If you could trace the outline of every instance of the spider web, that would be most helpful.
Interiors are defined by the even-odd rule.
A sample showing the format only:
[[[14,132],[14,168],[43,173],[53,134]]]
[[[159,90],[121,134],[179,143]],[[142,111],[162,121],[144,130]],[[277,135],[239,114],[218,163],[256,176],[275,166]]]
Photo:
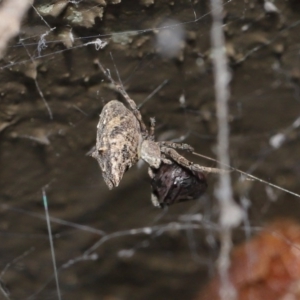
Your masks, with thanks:
[[[187,143],[195,147],[194,151],[214,158],[217,131],[210,43],[211,15],[209,1],[139,1],[123,1],[103,7],[103,21],[95,15],[101,16],[101,1],[71,1],[58,16],[43,14],[41,8],[47,5],[46,1],[36,1],[24,21],[19,37],[11,42],[1,63],[0,138],[1,258],[1,299],[58,299],[42,195],[48,203],[61,299],[192,299],[215,273],[216,261],[220,250],[218,216],[219,209],[214,196],[216,177],[208,174],[209,191],[200,199],[175,205],[165,210],[159,210],[151,206],[149,182],[146,165],[141,162],[126,173],[119,187],[111,191],[105,186],[97,163],[85,154],[95,145],[96,125],[103,105],[113,99],[122,99],[96,66],[99,59],[117,81],[116,68],[127,92],[140,108],[145,122],[156,116],[156,139]],[[226,37],[226,49],[231,68],[230,127],[230,154],[232,166],[299,194],[299,74],[299,37],[300,15],[297,11],[297,2],[263,2],[235,0],[224,2],[224,30]],[[257,233],[267,221],[279,218],[299,218],[300,199],[263,183],[247,180],[237,172],[232,172],[234,197],[245,211],[244,223],[234,233],[233,242],[237,244]],[[202,165],[216,167],[216,163],[185,153],[187,158]],[[83,20],[75,24],[75,12],[83,13]]]

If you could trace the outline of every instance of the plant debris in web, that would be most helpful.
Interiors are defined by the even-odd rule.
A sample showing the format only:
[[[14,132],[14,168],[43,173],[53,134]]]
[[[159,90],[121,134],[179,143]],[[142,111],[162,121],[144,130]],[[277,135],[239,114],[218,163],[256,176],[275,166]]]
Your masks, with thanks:
[[[236,289],[238,300],[247,300],[251,299],[264,300],[295,300],[300,299],[300,290],[299,286],[300,272],[300,257],[299,253],[300,235],[300,227],[298,223],[288,219],[278,219],[270,224],[266,225],[257,236],[246,242],[234,248],[228,275],[230,281]],[[216,276],[198,295],[194,300],[221,299],[219,294],[220,286],[220,277]]]

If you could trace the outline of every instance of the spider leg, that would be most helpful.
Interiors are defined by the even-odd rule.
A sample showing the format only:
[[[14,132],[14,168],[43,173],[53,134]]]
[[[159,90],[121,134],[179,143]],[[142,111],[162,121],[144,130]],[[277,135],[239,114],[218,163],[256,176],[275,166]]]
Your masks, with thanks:
[[[98,65],[102,72],[107,78],[115,87],[117,90],[124,98],[128,104],[133,113],[139,122],[141,127],[144,137],[148,137],[148,131],[146,126],[142,119],[141,113],[140,113],[134,100],[130,98],[121,83],[116,82],[112,77],[110,73],[109,69],[105,69],[102,65],[99,60],[96,60],[97,65]]]
[[[155,138],[154,134],[155,132],[155,124],[156,122],[155,118],[150,118],[150,137],[154,142]]]
[[[190,168],[191,170],[196,171],[204,172],[209,173],[222,174],[230,172],[230,170],[226,170],[217,168],[206,167],[198,165],[199,164],[193,164]]]
[[[194,164],[188,160],[184,157],[180,155],[177,151],[169,147],[163,146],[161,148],[161,152],[165,154],[165,155],[169,157],[177,163],[182,166],[188,168],[190,168],[191,164],[192,165]]]
[[[149,167],[148,170],[148,174],[152,180],[153,177],[154,178],[155,175],[151,167]]]
[[[161,152],[161,161],[166,164],[172,164],[173,162],[169,159],[167,158],[165,154]]]
[[[172,163],[172,161],[168,159],[164,158],[162,160],[163,163],[171,165]]]
[[[189,169],[193,171],[211,173],[216,173],[221,174],[229,171],[225,170],[224,170],[216,168],[204,167],[197,164],[195,164],[179,154],[176,150],[173,149],[168,147],[162,146],[160,151],[168,156],[178,164]]]
[[[183,143],[176,143],[169,141],[162,141],[158,143],[162,146],[168,147],[167,148],[179,149],[189,151],[191,152],[194,151],[194,148],[187,144]]]

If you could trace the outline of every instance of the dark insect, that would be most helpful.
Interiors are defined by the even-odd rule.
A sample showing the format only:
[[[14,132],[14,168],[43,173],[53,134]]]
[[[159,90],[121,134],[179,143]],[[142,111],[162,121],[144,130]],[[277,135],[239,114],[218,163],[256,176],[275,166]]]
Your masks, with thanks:
[[[163,164],[157,169],[151,168],[151,173],[150,177],[152,178],[151,182],[152,190],[151,200],[154,206],[160,207],[162,208],[176,203],[199,198],[207,189],[207,183],[205,175],[199,171],[194,171],[187,168],[181,166],[174,162],[171,164]]]

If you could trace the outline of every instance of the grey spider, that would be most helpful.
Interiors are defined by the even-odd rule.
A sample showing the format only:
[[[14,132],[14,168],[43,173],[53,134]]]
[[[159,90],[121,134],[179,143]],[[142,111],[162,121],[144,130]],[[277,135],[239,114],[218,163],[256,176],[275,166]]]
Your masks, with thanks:
[[[148,130],[137,107],[135,102],[129,96],[121,84],[114,81],[110,74],[109,70],[105,70],[101,63],[97,61],[98,66],[104,74],[122,95],[127,103],[128,109],[124,104],[117,100],[112,100],[103,107],[97,127],[96,146],[91,155],[98,161],[105,182],[110,189],[118,186],[125,172],[141,159],[147,162],[150,167],[148,173],[152,179],[155,173],[152,171],[158,169],[162,163],[167,164],[177,163],[178,165],[195,172],[220,173],[220,169],[205,167],[195,164],[179,154],[175,149],[180,149],[190,151],[194,149],[188,144],[165,141],[155,141],[154,134],[155,121],[153,117],[150,120],[150,130]]]

